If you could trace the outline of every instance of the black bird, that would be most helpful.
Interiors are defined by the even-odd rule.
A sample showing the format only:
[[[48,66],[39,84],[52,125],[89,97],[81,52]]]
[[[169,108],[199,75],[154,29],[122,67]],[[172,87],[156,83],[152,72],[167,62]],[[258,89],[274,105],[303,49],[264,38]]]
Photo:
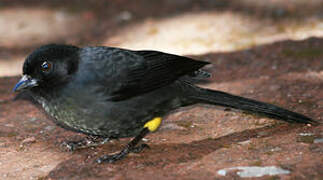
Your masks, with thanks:
[[[94,136],[110,138],[135,137],[122,151],[114,155],[105,155],[96,161],[101,162],[113,162],[123,158],[130,152],[141,150],[145,146],[137,146],[140,140],[148,133],[156,130],[159,126],[164,115],[180,107],[201,103],[205,103],[233,108],[293,123],[315,123],[315,121],[303,115],[269,104],[229,94],[224,92],[207,89],[196,86],[189,80],[198,77],[206,77],[210,75],[200,69],[209,62],[199,61],[186,57],[155,51],[138,51],[109,47],[87,47],[81,48],[70,45],[60,45],[50,44],[38,48],[27,57],[23,66],[23,77],[15,86],[14,91],[29,90],[33,98],[40,103],[46,112],[53,117],[58,125],[68,129]]]

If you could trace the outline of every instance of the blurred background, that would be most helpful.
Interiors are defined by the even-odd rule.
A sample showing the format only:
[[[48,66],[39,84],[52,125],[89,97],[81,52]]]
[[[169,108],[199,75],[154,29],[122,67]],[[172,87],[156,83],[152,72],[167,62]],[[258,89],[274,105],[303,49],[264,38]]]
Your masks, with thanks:
[[[303,40],[314,36],[323,37],[323,0],[268,0],[264,1],[254,0],[161,0],[157,1],[145,0],[130,1],[126,0],[71,0],[67,1],[59,0],[30,0],[26,1],[16,0],[0,0],[0,76],[13,76],[21,74],[21,67],[25,57],[34,49],[44,44],[51,43],[67,43],[81,46],[94,45],[115,46],[134,49],[153,49],[183,55],[199,55],[217,52],[229,52],[246,49],[265,44],[286,40]]]

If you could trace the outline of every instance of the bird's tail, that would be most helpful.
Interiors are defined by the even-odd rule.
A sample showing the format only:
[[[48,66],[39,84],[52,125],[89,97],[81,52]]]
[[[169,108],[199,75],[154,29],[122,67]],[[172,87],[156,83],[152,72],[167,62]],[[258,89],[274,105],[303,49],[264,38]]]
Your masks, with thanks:
[[[242,97],[229,94],[224,92],[207,89],[200,88],[195,86],[193,92],[189,94],[191,98],[198,102],[217,105],[241,110],[261,115],[272,118],[294,123],[318,124],[318,122],[310,118],[298,113],[293,112],[271,104],[265,103]]]

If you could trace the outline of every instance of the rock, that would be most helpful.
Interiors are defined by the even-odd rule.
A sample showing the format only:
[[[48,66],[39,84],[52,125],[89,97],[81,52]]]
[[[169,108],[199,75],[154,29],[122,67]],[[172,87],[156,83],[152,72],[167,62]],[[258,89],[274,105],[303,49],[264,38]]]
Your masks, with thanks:
[[[250,144],[251,140],[247,140],[245,141],[240,142],[237,144],[244,145]]]
[[[131,12],[127,11],[124,11],[122,12],[115,18],[119,21],[127,21],[131,20],[133,16]]]
[[[311,133],[301,133],[298,135],[303,136],[313,136],[315,134]]]
[[[314,139],[314,143],[323,143],[323,138],[316,138],[318,139]]]
[[[22,144],[30,144],[36,142],[36,138],[34,137],[30,137],[25,139],[22,141]]]
[[[51,130],[55,129],[55,126],[46,126],[44,129],[48,131],[53,131]]]
[[[32,122],[33,122],[37,120],[37,118],[35,117],[33,117],[28,120]]]
[[[160,130],[183,130],[187,129],[183,127],[174,123],[166,123],[168,124],[164,124],[164,125],[160,127]]]
[[[14,127],[14,125],[12,124],[5,124],[6,127]]]
[[[239,170],[237,173],[237,175],[243,178],[262,177],[260,176],[268,175],[272,175],[270,176],[284,174],[288,174],[291,172],[278,167],[272,166],[263,167],[253,166],[248,166],[244,167],[240,166],[237,167],[228,168],[222,169],[217,171],[217,174],[222,176],[226,176],[227,172],[230,171]]]

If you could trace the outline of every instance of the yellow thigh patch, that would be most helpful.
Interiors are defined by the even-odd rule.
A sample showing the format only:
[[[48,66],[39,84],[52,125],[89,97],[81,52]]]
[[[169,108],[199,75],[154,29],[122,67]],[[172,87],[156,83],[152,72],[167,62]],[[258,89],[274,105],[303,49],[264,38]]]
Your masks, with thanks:
[[[150,129],[148,130],[152,132],[157,130],[161,123],[162,119],[161,117],[155,117],[155,118],[151,120],[144,125],[144,127]]]

